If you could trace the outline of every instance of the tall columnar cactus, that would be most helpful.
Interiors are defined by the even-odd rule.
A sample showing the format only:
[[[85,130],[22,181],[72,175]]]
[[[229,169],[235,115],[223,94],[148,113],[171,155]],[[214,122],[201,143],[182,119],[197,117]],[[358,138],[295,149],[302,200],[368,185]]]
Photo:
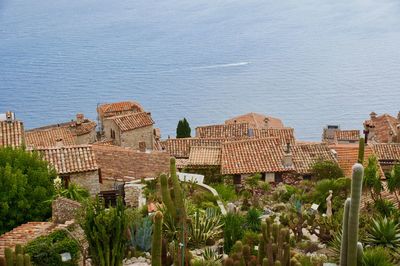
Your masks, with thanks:
[[[161,266],[162,264],[161,256],[162,250],[162,224],[163,216],[161,212],[157,212],[154,217],[153,230],[152,248],[151,252],[152,256],[152,266]]]
[[[340,266],[357,266],[359,261],[362,256],[362,245],[358,242],[359,212],[362,191],[363,167],[361,164],[355,164],[353,167],[351,190],[351,198],[348,198],[345,203],[344,215],[343,220],[342,237],[340,257]]]
[[[167,209],[171,214],[171,216],[175,218],[176,216],[176,210],[173,202],[172,201],[168,187],[168,180],[167,175],[163,174],[160,177],[161,188],[162,196],[163,201]]]
[[[175,256],[175,260],[177,261],[178,265],[188,265],[190,260],[187,247],[187,219],[185,206],[183,192],[176,171],[176,165],[175,158],[171,158],[170,163],[170,177],[173,187],[173,197],[169,194],[170,190],[168,186],[168,181],[165,175],[160,176],[162,195],[163,201],[167,209],[168,213],[175,221],[177,225],[178,237],[178,245],[176,248],[177,252],[177,256]]]
[[[11,248],[6,248],[5,251],[5,257],[0,257],[0,266],[31,266],[31,262],[29,254],[25,254],[21,245],[16,245],[15,249],[15,253]]]
[[[363,164],[364,160],[365,145],[365,141],[364,138],[360,138],[359,141],[358,159],[358,163]]]

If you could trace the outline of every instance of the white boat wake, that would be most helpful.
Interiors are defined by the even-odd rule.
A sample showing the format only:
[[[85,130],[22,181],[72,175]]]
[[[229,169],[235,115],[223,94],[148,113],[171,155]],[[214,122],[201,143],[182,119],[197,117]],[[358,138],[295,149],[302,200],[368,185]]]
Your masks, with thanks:
[[[189,70],[203,69],[207,69],[222,68],[233,67],[244,66],[250,64],[249,62],[239,62],[235,63],[223,64],[218,64],[206,66],[202,66],[189,68]]]
[[[219,64],[202,66],[194,67],[180,68],[168,70],[161,71],[155,72],[158,73],[167,73],[183,71],[187,71],[204,70],[210,69],[225,68],[236,67],[245,66],[250,64],[250,62],[236,62],[238,63]]]

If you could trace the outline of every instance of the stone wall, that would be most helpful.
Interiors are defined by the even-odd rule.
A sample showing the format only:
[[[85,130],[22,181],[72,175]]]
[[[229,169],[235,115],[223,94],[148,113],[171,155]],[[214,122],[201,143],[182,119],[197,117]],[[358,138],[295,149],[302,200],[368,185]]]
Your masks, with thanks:
[[[89,190],[89,193],[93,196],[97,195],[100,191],[100,187],[98,171],[96,170],[94,171],[90,171],[81,173],[77,173],[71,174],[71,182],[75,183]]]
[[[139,143],[143,141],[146,145],[146,149],[148,149],[152,150],[153,148],[153,143],[154,135],[153,126],[147,126],[145,127],[139,128],[132,130],[124,132],[121,132],[121,141],[120,146],[133,148],[135,149],[139,149]]]
[[[90,144],[95,142],[96,140],[96,130],[94,127],[94,129],[86,134],[80,135],[76,137],[76,140],[77,144]]]
[[[120,137],[121,135],[120,131],[118,127],[113,120],[109,119],[104,119],[103,126],[103,130],[106,138],[109,139],[113,139],[111,136],[111,129],[114,130],[115,134],[115,138],[114,141],[116,145],[121,146],[121,141]]]
[[[67,221],[71,221],[71,220],[75,219],[76,213],[81,207],[81,203],[66,198],[60,197],[58,198],[52,202],[52,221],[55,223],[59,224],[63,224]]]
[[[127,183],[124,185],[125,195],[125,200],[126,206],[132,207],[136,208],[144,206],[146,204],[146,200],[143,194],[143,188],[146,186],[142,184]]]

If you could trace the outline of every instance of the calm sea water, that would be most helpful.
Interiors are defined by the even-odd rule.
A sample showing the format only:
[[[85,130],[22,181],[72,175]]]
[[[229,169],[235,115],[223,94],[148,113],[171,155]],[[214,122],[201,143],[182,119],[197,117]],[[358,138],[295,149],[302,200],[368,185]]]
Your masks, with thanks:
[[[95,120],[97,103],[130,99],[138,101],[152,114],[164,137],[174,134],[177,121],[185,116],[193,126],[222,122],[231,116],[252,111],[280,117],[286,125],[294,127],[298,138],[306,140],[319,140],[323,126],[329,123],[338,123],[343,128],[362,128],[362,122],[372,110],[378,113],[388,112],[396,115],[400,108],[400,0],[287,0],[283,1],[267,0],[194,0],[188,1],[166,0],[161,1],[149,0],[0,0],[0,112],[13,109],[29,128],[69,120],[79,111]]]

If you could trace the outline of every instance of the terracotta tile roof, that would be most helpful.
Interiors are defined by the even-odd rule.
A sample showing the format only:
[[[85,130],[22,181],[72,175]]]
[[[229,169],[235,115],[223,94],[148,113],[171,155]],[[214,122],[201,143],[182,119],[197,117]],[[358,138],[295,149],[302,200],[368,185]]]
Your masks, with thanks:
[[[254,137],[259,138],[267,138],[271,137],[278,138],[281,142],[281,143],[285,145],[289,142],[292,145],[296,144],[295,143],[294,130],[293,128],[271,128],[267,129],[254,129],[253,131]]]
[[[221,147],[209,146],[192,146],[190,150],[189,160],[188,164],[191,166],[217,166],[221,164]]]
[[[154,124],[154,122],[151,117],[149,113],[143,112],[139,112],[141,113],[134,113],[125,115],[115,116],[106,119],[113,120],[120,129],[122,131],[128,131],[147,126],[150,126]]]
[[[97,125],[96,122],[89,120],[88,120],[85,122],[80,124],[74,123],[71,124],[71,127],[74,131],[75,129],[75,134],[78,136],[84,135],[91,132],[95,129]]]
[[[238,124],[218,125],[214,125],[197,127],[196,130],[196,137],[201,138],[237,138],[248,137],[249,129],[249,124],[247,123],[236,123]]]
[[[46,235],[51,233],[55,229],[56,225],[51,222],[30,222],[25,224],[24,224],[15,228],[11,231],[8,232],[0,236],[0,256],[4,255],[4,249],[7,247],[14,248],[18,244],[25,245],[32,240],[36,239],[38,237]]]
[[[13,147],[13,148],[22,146],[23,142],[23,133],[24,135],[23,123],[20,121],[15,120],[10,122],[4,121],[0,121],[0,147],[5,146],[9,147]]]
[[[133,149],[110,145],[93,145],[92,147],[96,157],[97,163],[101,170],[102,179],[109,180],[123,180],[127,181],[137,179],[157,176],[161,173],[169,173],[169,165],[170,157],[168,153],[156,151],[148,152],[142,152]]]
[[[108,103],[99,105],[97,109],[98,112],[100,116],[107,117],[113,116],[121,114],[125,114],[131,112],[143,112],[144,110],[142,106],[138,103],[133,101],[121,101],[123,102]]]
[[[372,117],[364,122],[364,126],[367,127],[373,127],[374,129],[375,134],[373,141],[379,143],[389,143],[393,141],[393,138],[396,134],[396,128],[399,123],[400,125],[400,121],[394,117],[388,114],[384,114],[380,116],[376,116],[376,114],[372,114]]]
[[[339,131],[335,131],[335,137],[334,137],[336,141],[358,141],[360,137],[360,131],[358,130],[337,130]]]
[[[73,146],[54,147],[42,148],[35,150],[38,151],[48,163],[54,167],[58,174],[64,174],[82,172],[93,171],[98,169],[96,158],[91,145],[77,145]]]
[[[179,170],[180,169],[187,167],[189,164],[189,159],[176,159],[176,166]]]
[[[76,144],[76,140],[74,135],[68,127],[56,127],[42,130],[31,130],[25,132],[25,140],[27,147],[51,147],[55,146],[58,140],[62,140],[64,145],[72,145]]]
[[[380,161],[389,161],[400,162],[400,143],[393,143],[389,144],[372,144],[370,145],[377,157]]]
[[[294,167],[296,172],[300,174],[307,174],[311,173],[311,169],[316,162],[320,160],[327,161],[336,161],[336,160],[328,145],[320,143],[321,144],[299,144],[292,146],[293,161]]]
[[[336,157],[340,167],[341,167],[344,172],[346,177],[351,177],[353,164],[354,165],[358,160],[358,144],[336,144],[332,145],[329,145],[330,148],[336,152]],[[374,155],[374,153],[370,146],[366,145],[365,148],[364,161],[363,165],[366,166],[368,162],[368,158],[372,155]]]
[[[237,116],[232,118],[225,121],[225,124],[247,123],[248,123],[251,128],[263,129],[270,128],[283,128],[284,126],[281,120],[277,118],[272,117],[263,115],[264,114],[252,113],[248,113],[246,114]]]
[[[284,151],[280,141],[275,138],[268,138],[266,139],[254,139],[237,141],[227,142],[222,144],[221,170],[222,174],[246,174],[262,172],[281,172],[293,170],[293,168],[285,168],[282,163]]]
[[[217,147],[221,146],[221,143],[226,141],[226,139],[220,139],[200,138],[180,138],[176,139],[169,139],[165,140],[160,143],[163,149],[172,156],[178,158],[189,158],[190,150],[191,146],[217,146]]]

